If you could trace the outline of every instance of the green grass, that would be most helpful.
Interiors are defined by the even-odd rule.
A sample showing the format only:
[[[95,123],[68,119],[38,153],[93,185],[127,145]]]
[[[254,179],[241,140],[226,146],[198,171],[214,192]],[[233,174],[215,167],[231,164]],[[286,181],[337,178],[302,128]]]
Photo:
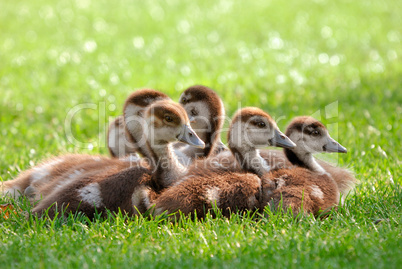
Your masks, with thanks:
[[[127,219],[121,216],[89,222],[84,218],[51,221],[26,219],[23,212],[6,219],[0,218],[0,263],[2,268],[111,267],[238,267],[397,268],[402,266],[401,126],[402,122],[402,6],[400,1],[241,1],[192,1],[186,4],[176,0],[162,1],[48,1],[12,1],[0,0],[0,178],[9,181],[20,172],[50,156],[70,152],[107,154],[104,136],[109,118],[119,114],[125,97],[136,88],[149,87],[164,91],[176,100],[183,89],[195,83],[209,86],[217,90],[224,100],[228,115],[232,115],[239,105],[261,107],[272,115],[282,130],[295,115],[320,115],[341,143],[349,149],[349,153],[336,159],[340,165],[351,167],[360,182],[344,207],[324,220],[305,217],[297,221],[285,214],[259,218],[235,215],[230,219],[208,219],[201,223],[187,219],[174,225],[163,220]],[[68,140],[65,125],[68,112],[79,104],[93,103],[93,109],[79,110],[72,119],[72,133],[80,144]],[[28,210],[29,206],[21,205],[22,210]]]

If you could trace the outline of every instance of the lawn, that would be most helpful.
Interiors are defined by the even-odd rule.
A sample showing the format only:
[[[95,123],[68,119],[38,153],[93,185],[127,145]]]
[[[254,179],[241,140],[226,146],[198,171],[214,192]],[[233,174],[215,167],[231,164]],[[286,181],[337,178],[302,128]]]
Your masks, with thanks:
[[[325,219],[306,217],[295,220],[287,214],[274,215],[267,210],[266,216],[235,215],[231,218],[206,219],[203,223],[187,219],[174,224],[161,219],[127,218],[120,216],[88,221],[83,217],[54,220],[26,218],[26,212],[31,208],[23,201],[12,201],[1,198],[0,203],[13,203],[22,210],[6,219],[0,216],[0,268],[133,268],[213,267],[334,268],[402,268],[402,161],[401,156],[402,90],[402,2],[397,0],[377,1],[370,0],[260,1],[177,1],[80,0],[72,1],[29,0],[14,1],[0,0],[0,180],[9,180],[45,158],[69,152],[107,155],[105,133],[109,120],[120,114],[125,97],[136,89],[146,87],[162,90],[176,100],[185,88],[194,84],[202,84],[215,88],[223,99],[229,116],[240,106],[257,106],[270,113],[283,130],[292,117],[299,115],[313,115],[329,126],[332,133],[350,152],[337,156],[327,154],[319,157],[330,159],[353,170],[359,181],[354,193],[347,198],[345,205]]]

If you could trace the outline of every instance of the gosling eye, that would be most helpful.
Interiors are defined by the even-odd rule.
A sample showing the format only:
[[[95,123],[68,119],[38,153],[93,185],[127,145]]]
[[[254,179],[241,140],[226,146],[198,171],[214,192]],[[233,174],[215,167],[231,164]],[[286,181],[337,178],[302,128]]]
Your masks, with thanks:
[[[198,114],[198,112],[194,109],[191,110],[191,115],[193,116],[197,116]]]
[[[263,128],[267,125],[263,122],[258,122],[257,125],[257,127],[262,128]]]
[[[187,101],[187,100],[184,96],[183,98],[182,96],[181,103],[185,104]]]
[[[166,122],[172,122],[173,120],[174,119],[170,116],[168,115],[167,114],[164,118]]]
[[[316,136],[318,136],[320,134],[319,131],[315,130],[314,129],[311,133],[311,135]]]

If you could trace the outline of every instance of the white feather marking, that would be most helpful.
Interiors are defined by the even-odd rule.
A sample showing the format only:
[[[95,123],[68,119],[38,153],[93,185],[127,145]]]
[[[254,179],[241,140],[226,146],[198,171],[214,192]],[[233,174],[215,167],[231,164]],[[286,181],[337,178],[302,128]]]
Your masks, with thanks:
[[[132,206],[138,207],[140,205],[141,201],[141,188],[136,188],[133,193],[131,198],[132,204]]]
[[[219,198],[220,192],[220,188],[216,187],[212,187],[208,189],[207,189],[205,193],[205,196],[208,201],[212,204],[214,205],[215,203],[218,207],[220,204]]]
[[[32,181],[31,183],[34,183],[40,180],[42,180],[46,178],[46,177],[50,175],[53,166],[54,166],[62,162],[64,160],[62,159],[56,159],[38,166],[34,168],[30,176]]]
[[[79,190],[78,191],[81,200],[91,205],[95,205],[97,207],[103,206],[103,201],[102,201],[100,188],[98,183],[92,183],[88,185]]]
[[[148,188],[144,188],[142,193],[143,197],[143,201],[146,209],[149,209],[151,205],[149,198],[149,194],[150,190]]]
[[[149,196],[149,188],[145,186],[139,186],[141,187],[137,187],[134,191],[131,198],[132,204],[133,207],[137,207],[138,208],[141,204],[143,202],[147,209],[150,205]]]
[[[311,193],[310,193],[311,195],[316,197],[320,199],[323,199],[324,197],[324,195],[321,189],[316,185],[313,185],[309,188],[311,188]]]
[[[79,170],[74,170],[74,172],[67,177],[65,178],[60,179],[57,181],[57,185],[54,186],[54,191],[52,192],[55,192],[63,188],[69,184],[74,181],[85,172],[85,169],[81,169]]]
[[[277,181],[277,189],[278,189],[286,185],[286,183],[284,179],[282,178],[288,176],[286,175],[279,177]]]
[[[256,152],[257,150],[257,158],[258,156],[260,163],[261,161],[261,165],[265,172],[269,172],[271,169],[271,167],[264,158],[261,157],[260,152],[257,148]]]
[[[75,170],[70,174],[69,174],[67,178],[72,180],[73,179],[74,179],[80,176],[80,174],[81,176],[84,171],[85,173],[85,170],[83,169],[79,169],[81,170]]]

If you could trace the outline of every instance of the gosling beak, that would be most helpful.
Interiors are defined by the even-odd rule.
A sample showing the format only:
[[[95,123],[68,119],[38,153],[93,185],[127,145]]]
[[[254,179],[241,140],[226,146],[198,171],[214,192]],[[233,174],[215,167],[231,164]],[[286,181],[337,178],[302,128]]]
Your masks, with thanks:
[[[184,125],[184,126],[181,133],[180,134],[177,139],[182,142],[186,143],[192,146],[199,148],[205,148],[205,143],[199,138],[195,132],[190,126],[191,125]]]
[[[272,140],[272,146],[274,146],[291,149],[296,147],[296,144],[292,141],[284,134],[278,129],[275,129],[275,135],[273,139]]]
[[[328,137],[328,141],[323,147],[323,151],[328,152],[346,153],[347,153],[347,149],[344,147],[339,143],[332,138],[330,137]]]

